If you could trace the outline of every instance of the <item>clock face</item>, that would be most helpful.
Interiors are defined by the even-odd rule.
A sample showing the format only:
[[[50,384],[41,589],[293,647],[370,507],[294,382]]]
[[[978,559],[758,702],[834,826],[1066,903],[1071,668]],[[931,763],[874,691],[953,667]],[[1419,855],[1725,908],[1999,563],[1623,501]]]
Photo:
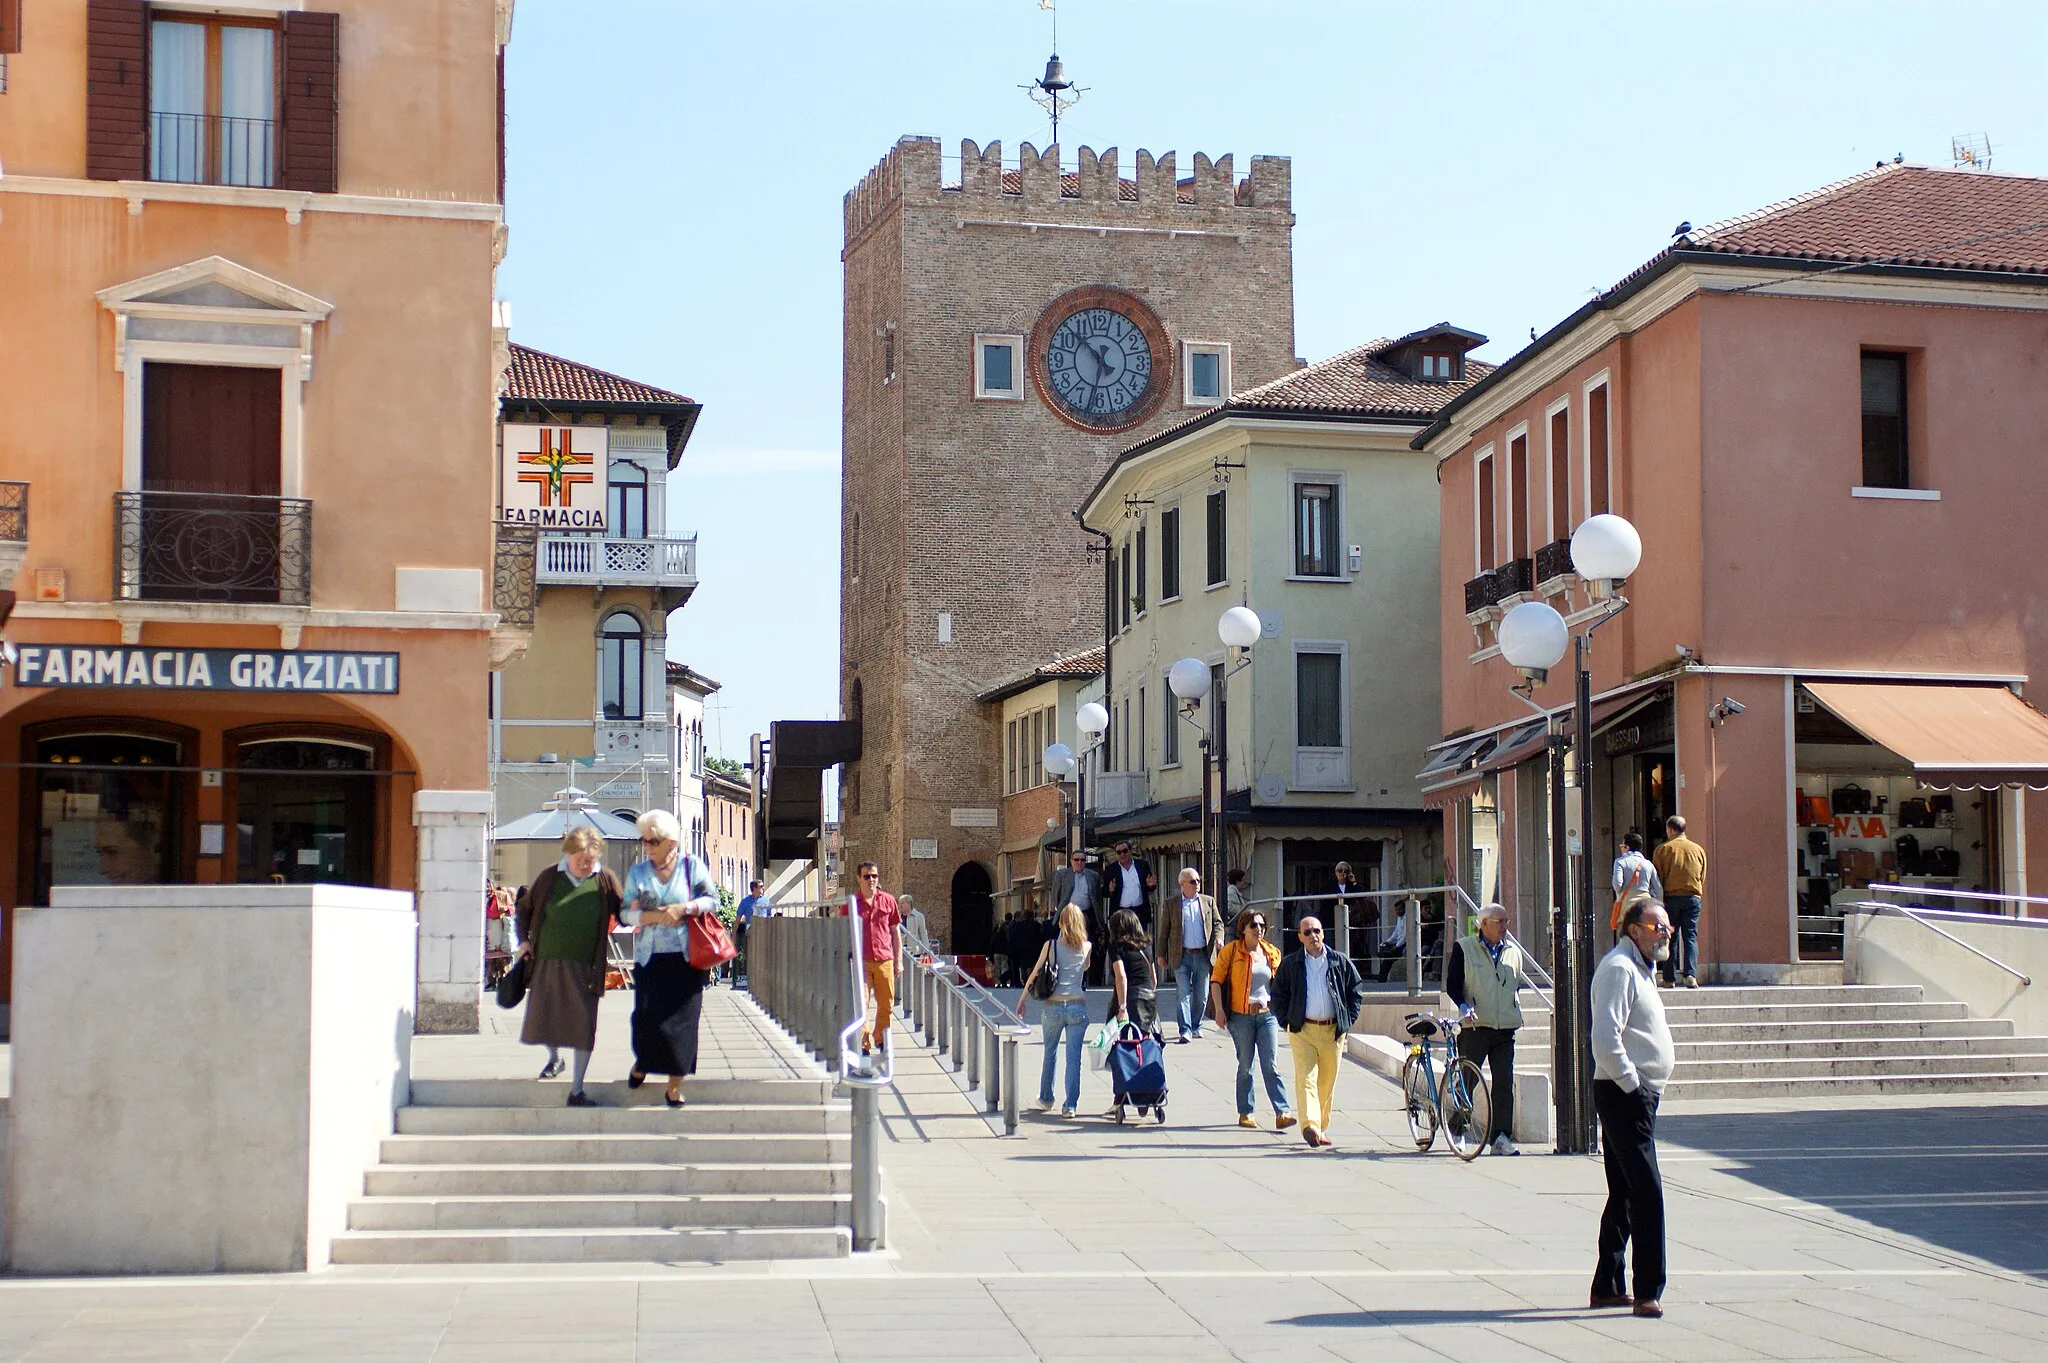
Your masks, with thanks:
[[[1153,358],[1147,337],[1138,325],[1121,313],[1099,305],[1072,312],[1054,328],[1045,353],[1046,381],[1052,395],[1069,416],[1089,425],[1122,426],[1149,392],[1152,381]]]
[[[1086,286],[1067,292],[1045,309],[1032,333],[1029,350],[1033,383],[1041,398],[1064,420],[1090,432],[1109,433],[1136,427],[1155,411],[1171,380],[1171,354],[1165,330],[1145,303],[1127,291],[1107,286]]]

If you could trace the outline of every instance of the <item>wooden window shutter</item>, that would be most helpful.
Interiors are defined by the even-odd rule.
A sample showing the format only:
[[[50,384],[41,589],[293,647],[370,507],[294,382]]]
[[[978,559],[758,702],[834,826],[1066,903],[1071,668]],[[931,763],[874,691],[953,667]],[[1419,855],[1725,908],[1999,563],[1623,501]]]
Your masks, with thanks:
[[[140,0],[90,0],[87,21],[87,177],[102,180],[137,180],[145,178],[148,95],[147,62],[147,6]]]
[[[0,0],[0,54],[17,53],[21,51],[22,0]]]
[[[319,12],[290,12],[283,16],[283,86],[280,97],[283,133],[279,186],[286,189],[332,193],[338,186],[338,14]]]

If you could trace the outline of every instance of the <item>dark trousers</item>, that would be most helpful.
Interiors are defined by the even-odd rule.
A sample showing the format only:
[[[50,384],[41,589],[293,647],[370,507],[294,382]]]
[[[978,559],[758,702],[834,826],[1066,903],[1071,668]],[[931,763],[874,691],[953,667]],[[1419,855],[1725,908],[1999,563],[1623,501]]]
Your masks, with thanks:
[[[1665,906],[1672,925],[1672,948],[1667,966],[1666,983],[1673,983],[1698,973],[1698,927],[1703,903],[1699,896],[1670,895],[1666,897]]]
[[[1599,1121],[1609,1196],[1600,1222],[1597,1263],[1591,1294],[1608,1297],[1624,1295],[1629,1290],[1625,1255],[1631,1238],[1634,1242],[1634,1297],[1638,1302],[1659,1300],[1666,1283],[1664,1201],[1654,1135],[1658,1098],[1643,1091],[1627,1092],[1611,1081],[1596,1079],[1593,1084],[1593,1098]]]
[[[1468,1025],[1459,1030],[1457,1042],[1461,1057],[1488,1067],[1491,1104],[1491,1128],[1488,1139],[1503,1135],[1512,1136],[1514,1105],[1514,1070],[1515,1030]]]

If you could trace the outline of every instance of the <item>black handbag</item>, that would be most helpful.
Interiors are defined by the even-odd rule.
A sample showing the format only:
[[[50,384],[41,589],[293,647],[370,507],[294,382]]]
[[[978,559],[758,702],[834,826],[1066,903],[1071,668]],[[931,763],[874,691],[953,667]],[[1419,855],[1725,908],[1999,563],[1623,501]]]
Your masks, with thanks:
[[[1830,835],[1825,831],[1818,829],[1808,831],[1807,838],[1808,851],[1817,856],[1825,856],[1829,850]]]
[[[1042,966],[1032,978],[1029,994],[1034,999],[1043,1002],[1053,998],[1057,968],[1057,938],[1046,943],[1043,949]]]
[[[1914,828],[1934,827],[1934,818],[1927,799],[1915,797],[1901,801],[1897,813],[1897,821],[1900,826]]]
[[[1947,846],[1932,846],[1925,852],[1924,861],[1927,875],[1943,878],[1951,878],[1959,875],[1961,866],[1961,855],[1955,848]]]
[[[531,957],[523,954],[518,956],[503,972],[497,984],[496,995],[498,1005],[505,1009],[515,1008],[523,1001],[528,989],[530,974]]]
[[[1831,807],[1834,813],[1866,813],[1870,811],[1871,796],[1868,790],[1853,782],[1836,787],[1830,794]]]
[[[1952,815],[1955,807],[1953,795],[1948,793],[1938,793],[1928,797],[1927,802],[1930,813],[1936,815],[1947,813]]]
[[[1917,837],[1912,834],[1902,834],[1894,839],[1894,845],[1898,871],[1905,875],[1923,875],[1924,860]]]

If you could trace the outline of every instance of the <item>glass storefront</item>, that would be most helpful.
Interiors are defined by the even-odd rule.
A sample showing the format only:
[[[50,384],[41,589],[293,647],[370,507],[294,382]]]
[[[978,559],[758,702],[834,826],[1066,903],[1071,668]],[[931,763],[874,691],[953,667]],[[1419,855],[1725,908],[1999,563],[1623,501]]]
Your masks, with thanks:
[[[182,881],[182,783],[173,769],[181,765],[184,745],[173,740],[116,732],[78,732],[34,742],[33,815],[37,832],[32,903],[48,904],[51,887],[176,883]]]
[[[375,753],[369,745],[325,739],[283,738],[240,743],[235,795],[236,879],[244,883],[374,885],[374,842],[376,794]]]

